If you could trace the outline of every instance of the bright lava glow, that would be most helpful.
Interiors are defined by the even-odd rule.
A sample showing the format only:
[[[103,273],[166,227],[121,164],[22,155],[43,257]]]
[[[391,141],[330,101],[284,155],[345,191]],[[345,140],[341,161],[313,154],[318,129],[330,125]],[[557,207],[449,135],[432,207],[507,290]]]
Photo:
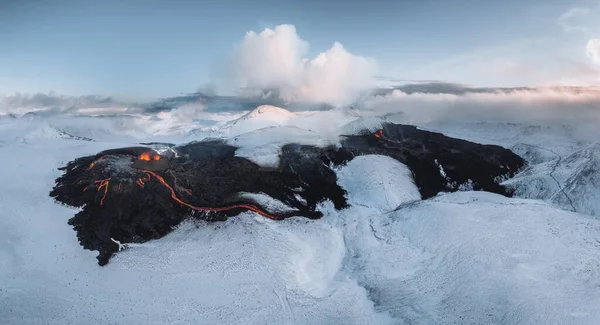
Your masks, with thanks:
[[[153,155],[148,152],[143,152],[138,158],[138,160],[146,161],[150,161],[152,160],[157,161],[161,159],[161,156],[157,154],[155,154]]]
[[[147,180],[149,180],[151,175],[155,178],[171,192],[171,198],[177,202],[191,209],[196,211],[213,212],[219,212],[226,211],[234,209],[246,209],[252,211],[272,220],[280,220],[281,218],[263,211],[255,205],[247,204],[239,204],[223,207],[218,208],[204,207],[197,207],[185,202],[178,198],[176,194],[174,189],[165,181],[163,177],[151,171],[145,170],[147,174]],[[143,183],[142,179],[138,179],[138,185],[143,187]],[[140,185],[140,180],[142,184]]]

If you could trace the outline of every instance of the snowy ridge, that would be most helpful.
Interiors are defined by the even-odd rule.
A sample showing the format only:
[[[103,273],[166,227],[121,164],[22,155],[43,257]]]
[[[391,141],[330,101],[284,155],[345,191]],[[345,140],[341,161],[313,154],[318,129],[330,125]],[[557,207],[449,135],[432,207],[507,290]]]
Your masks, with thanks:
[[[543,161],[532,165],[511,180],[504,184],[514,187],[517,195],[529,198],[548,200],[566,209],[594,215],[600,215],[600,144],[595,143],[564,157],[555,152],[536,147],[532,149],[543,152],[537,156],[549,153],[555,155],[548,161]]]
[[[513,178],[502,183],[515,189],[515,195],[524,198],[540,199],[555,204],[563,209],[593,215],[600,215],[600,188],[598,178],[600,152],[598,148],[597,138],[578,134],[577,128],[571,125],[535,125],[512,123],[494,123],[486,122],[461,124],[436,122],[422,128],[439,132],[455,137],[486,144],[495,144],[510,148],[516,153],[520,155],[528,162],[529,166]]]
[[[261,105],[247,114],[236,120],[237,123],[247,120],[254,119],[264,119],[276,121],[284,121],[294,116],[294,114],[285,109],[276,106],[268,105]]]
[[[230,122],[224,124],[223,128],[229,130],[230,134],[238,134],[245,133],[264,128],[274,126],[279,126],[287,124],[290,120],[294,118],[295,114],[279,107],[268,105],[262,105],[243,116]]]

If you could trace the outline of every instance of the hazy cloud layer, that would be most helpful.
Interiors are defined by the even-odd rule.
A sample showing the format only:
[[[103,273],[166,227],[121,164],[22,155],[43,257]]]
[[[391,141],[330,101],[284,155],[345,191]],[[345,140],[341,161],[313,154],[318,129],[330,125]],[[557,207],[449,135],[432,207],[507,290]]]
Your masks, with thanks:
[[[47,94],[42,93],[28,94],[14,93],[9,95],[0,96],[0,114],[4,113],[21,114],[29,112],[37,112],[46,114],[75,113],[81,110],[86,110],[89,112],[96,111],[100,112],[113,110],[117,108],[126,108],[127,104],[121,103],[114,100],[110,97],[92,95],[80,96],[71,96],[59,95],[51,93]]]
[[[359,96],[360,92],[374,85],[374,76],[377,70],[376,64],[374,60],[353,54],[347,51],[342,44],[336,42],[330,49],[311,59],[305,58],[309,47],[308,43],[300,38],[293,25],[280,25],[272,29],[266,29],[260,33],[248,32],[239,46],[235,49],[230,64],[230,80],[235,86],[251,91],[255,90],[274,89],[282,99],[289,101],[321,102],[338,106],[349,104]]]
[[[600,88],[587,88],[565,87],[563,88],[519,89],[499,91],[468,92],[459,95],[444,93],[416,93],[408,94],[400,90],[395,90],[390,94],[373,97],[363,102],[361,107],[366,110],[371,110],[375,115],[386,114],[396,114],[400,116],[398,122],[419,124],[443,122],[503,122],[507,123],[577,125],[582,133],[598,135],[600,132],[597,127],[600,123]]]

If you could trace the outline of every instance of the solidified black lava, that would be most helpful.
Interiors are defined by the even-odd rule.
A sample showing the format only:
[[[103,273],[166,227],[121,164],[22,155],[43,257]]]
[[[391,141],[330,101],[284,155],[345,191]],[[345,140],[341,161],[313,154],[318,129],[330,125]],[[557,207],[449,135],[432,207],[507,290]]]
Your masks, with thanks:
[[[279,167],[275,169],[263,168],[247,159],[234,156],[237,148],[218,140],[207,140],[179,146],[164,145],[160,154],[149,147],[135,147],[107,150],[92,156],[78,158],[68,163],[49,195],[62,203],[83,209],[68,221],[76,231],[81,245],[86,249],[99,251],[98,262],[104,266],[119,249],[119,243],[139,243],[163,237],[187,217],[213,221],[223,220],[244,211],[252,211],[268,218],[279,220],[294,216],[320,218],[323,214],[317,210],[317,204],[325,200],[331,200],[337,210],[347,207],[346,192],[337,183],[337,177],[332,167],[342,165],[359,155],[373,154],[386,155],[406,164],[412,171],[422,197],[426,199],[442,191],[457,191],[460,185],[510,196],[510,192],[498,183],[500,177],[511,177],[524,163],[523,159],[506,149],[496,146],[483,145],[447,137],[442,134],[420,130],[413,126],[386,124],[376,133],[365,132],[361,134],[344,136],[341,148],[330,147],[322,148],[288,143],[282,147]],[[286,204],[290,209],[286,211],[271,211],[242,193],[263,193]]]
[[[484,145],[449,137],[439,133],[421,130],[414,126],[386,123],[381,130],[372,135],[351,135],[342,140],[342,147],[356,155],[376,154],[389,156],[407,165],[411,170],[423,199],[429,198],[443,191],[457,191],[460,185],[471,186],[473,190],[480,190],[497,193],[507,196],[512,196],[512,192],[499,184],[501,178],[511,177],[526,163],[523,159],[509,150],[496,145]]]

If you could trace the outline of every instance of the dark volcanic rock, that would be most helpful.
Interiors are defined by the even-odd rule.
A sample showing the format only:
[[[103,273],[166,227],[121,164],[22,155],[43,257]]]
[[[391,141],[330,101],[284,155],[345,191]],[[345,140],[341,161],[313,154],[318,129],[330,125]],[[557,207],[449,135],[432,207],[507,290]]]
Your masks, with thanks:
[[[103,266],[119,248],[119,243],[138,243],[162,237],[188,217],[212,221],[223,220],[244,211],[252,211],[275,221],[295,216],[319,218],[323,215],[316,209],[319,202],[331,200],[337,210],[347,207],[346,193],[338,184],[333,167],[344,164],[358,155],[373,154],[386,155],[406,164],[413,172],[414,178],[423,198],[431,197],[442,191],[457,191],[460,186],[510,195],[509,191],[497,183],[499,178],[512,176],[524,163],[522,159],[507,149],[496,146],[487,146],[447,137],[441,134],[420,130],[412,126],[385,124],[382,130],[344,137],[341,148],[288,144],[282,147],[279,167],[275,169],[263,168],[247,159],[234,156],[237,148],[218,140],[195,142],[180,146],[165,145],[160,154],[148,147],[135,147],[107,150],[96,155],[76,159],[63,168],[64,174],[56,180],[56,185],[50,194],[59,202],[84,209],[69,220],[84,248],[99,251],[98,262]],[[285,211],[273,211],[239,193],[263,193],[286,204],[290,208]]]
[[[265,169],[246,159],[232,156],[235,149],[221,142],[212,141],[194,143],[173,149],[178,154],[170,156],[160,155],[146,147],[136,147],[108,150],[93,156],[78,158],[62,168],[65,172],[58,180],[50,195],[58,201],[71,206],[84,208],[68,222],[74,227],[83,248],[99,251],[99,264],[103,266],[118,249],[118,243],[142,242],[162,237],[168,233],[185,218],[191,217],[214,221],[249,210],[270,218],[278,220],[294,216],[318,218],[323,215],[314,209],[318,202],[329,199],[339,207],[346,206],[345,193],[337,184],[335,175],[330,169],[328,178],[314,178],[307,169],[302,179],[292,171],[300,168],[297,161],[282,154],[283,163],[280,170]],[[240,197],[239,192],[264,193],[285,203],[291,208],[287,211],[269,211],[256,203]],[[303,193],[311,193],[304,199]],[[141,159],[146,154],[148,160]]]
[[[474,190],[482,190],[501,194],[507,196],[512,196],[511,192],[499,184],[500,179],[513,176],[525,163],[523,159],[509,150],[499,146],[478,144],[463,140],[448,137],[442,134],[418,129],[414,126],[385,123],[383,128],[374,134],[354,135],[346,136],[342,143],[343,147],[356,155],[367,154],[377,154],[389,156],[405,164],[412,170],[416,185],[424,199],[431,197],[442,191],[457,191],[461,185]]]

